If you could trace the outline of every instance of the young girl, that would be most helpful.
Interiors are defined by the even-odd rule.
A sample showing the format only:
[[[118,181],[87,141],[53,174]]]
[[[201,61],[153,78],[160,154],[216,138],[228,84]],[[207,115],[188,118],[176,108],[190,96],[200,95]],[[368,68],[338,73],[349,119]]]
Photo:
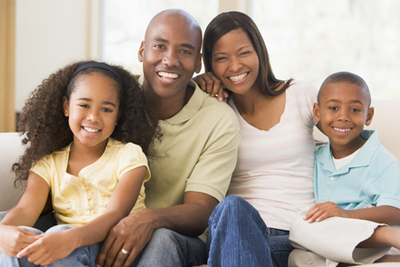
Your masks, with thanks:
[[[111,228],[130,212],[144,207],[144,183],[150,176],[145,155],[142,151],[146,151],[155,133],[156,120],[147,107],[145,99],[133,75],[120,67],[97,62],[90,61],[71,64],[53,74],[38,87],[27,101],[20,119],[19,128],[24,137],[23,142],[27,147],[24,154],[13,168],[17,176],[16,183],[27,181],[26,190],[16,205],[11,209],[0,223],[0,266],[28,266],[56,264],[58,266],[93,266],[100,246]],[[29,227],[34,225],[46,203],[49,193],[58,225],[44,233]],[[121,244],[120,257],[127,257],[129,253]]]
[[[288,256],[293,248],[288,239],[291,222],[305,203],[314,204],[313,185],[313,171],[315,146],[312,132],[315,124],[312,111],[313,104],[316,100],[317,90],[311,83],[289,79],[285,81],[277,79],[272,71],[266,46],[256,25],[246,14],[239,12],[227,12],[220,14],[211,21],[204,34],[203,53],[204,65],[207,73],[194,79],[203,89],[213,95],[217,93],[220,99],[225,95],[219,84],[221,84],[232,93],[227,102],[238,115],[242,138],[239,147],[238,160],[228,192],[229,196],[218,205],[210,217],[208,243],[210,249],[208,262],[208,266],[273,266],[287,266]]]

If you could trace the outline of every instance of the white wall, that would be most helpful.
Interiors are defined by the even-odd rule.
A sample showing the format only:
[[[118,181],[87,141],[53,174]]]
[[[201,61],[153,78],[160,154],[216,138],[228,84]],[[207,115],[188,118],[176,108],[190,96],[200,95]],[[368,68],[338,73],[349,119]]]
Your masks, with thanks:
[[[76,60],[83,60],[91,58],[97,59],[100,52],[100,40],[99,32],[100,28],[100,23],[93,23],[93,20],[98,20],[100,17],[100,0],[16,0],[16,35],[15,106],[17,112],[21,111],[25,101],[29,95],[41,82],[45,78],[58,69]]]

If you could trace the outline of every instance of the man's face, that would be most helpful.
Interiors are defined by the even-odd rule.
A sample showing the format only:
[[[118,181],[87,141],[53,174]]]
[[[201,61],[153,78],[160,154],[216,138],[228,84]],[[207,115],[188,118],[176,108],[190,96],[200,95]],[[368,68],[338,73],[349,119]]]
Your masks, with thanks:
[[[163,14],[155,18],[150,24],[146,32],[146,37],[139,50],[139,61],[143,62],[144,81],[143,85],[145,90],[151,89],[159,98],[170,98],[181,94],[185,94],[185,90],[195,71],[199,72],[201,68],[201,58],[200,54],[201,38],[201,33],[187,18],[180,14]]]

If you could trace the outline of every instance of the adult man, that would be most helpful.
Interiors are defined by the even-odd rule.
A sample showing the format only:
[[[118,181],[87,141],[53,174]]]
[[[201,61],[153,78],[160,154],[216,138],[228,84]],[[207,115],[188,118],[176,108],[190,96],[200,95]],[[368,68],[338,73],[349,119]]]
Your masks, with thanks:
[[[113,229],[104,243],[96,262],[101,266],[139,266],[186,266],[199,265],[206,262],[207,255],[204,242],[198,236],[207,228],[209,216],[214,208],[224,197],[230,182],[231,174],[235,166],[240,135],[237,120],[231,108],[202,92],[191,79],[194,72],[199,72],[201,67],[201,29],[194,18],[182,10],[165,10],[156,15],[149,24],[143,41],[139,50],[139,59],[143,64],[143,75],[140,80],[149,103],[153,106],[158,116],[162,137],[153,141],[148,157],[152,178],[146,185],[146,209],[140,210],[123,219]]]

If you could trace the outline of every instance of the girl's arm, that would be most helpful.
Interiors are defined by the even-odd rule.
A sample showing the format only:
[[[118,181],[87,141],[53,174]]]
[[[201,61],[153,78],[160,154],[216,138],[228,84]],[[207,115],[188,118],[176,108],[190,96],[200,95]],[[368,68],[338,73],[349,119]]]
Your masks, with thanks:
[[[19,252],[30,244],[37,240],[38,235],[24,228],[19,228],[16,226],[33,226],[46,203],[49,192],[49,187],[45,180],[35,173],[31,172],[29,175],[27,182],[27,188],[17,203],[6,215],[0,223],[0,250],[5,253],[12,256],[16,256],[18,252]]]
[[[123,218],[129,214],[136,202],[147,171],[147,167],[141,166],[126,173],[122,176],[117,186],[110,199],[105,213],[87,224],[80,227],[70,229],[66,231],[44,234],[38,241],[27,247],[17,255],[19,258],[27,256],[29,261],[36,264],[46,265],[69,255],[74,249],[85,246],[94,244],[103,241],[108,234],[111,228]]]

